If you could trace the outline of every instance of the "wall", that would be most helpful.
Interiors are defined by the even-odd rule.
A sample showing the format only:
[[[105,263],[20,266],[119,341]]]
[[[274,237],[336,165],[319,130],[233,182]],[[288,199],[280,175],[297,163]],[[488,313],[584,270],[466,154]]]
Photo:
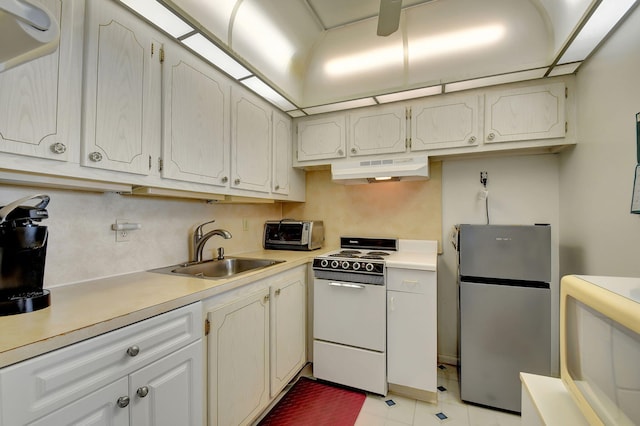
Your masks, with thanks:
[[[44,193],[52,198],[47,209],[50,217],[41,223],[49,228],[45,275],[45,287],[144,270],[183,262],[189,259],[190,237],[198,224],[215,218],[216,223],[206,226],[205,231],[217,228],[228,229],[234,237],[228,241],[216,236],[205,245],[204,258],[211,258],[217,246],[223,246],[227,254],[238,253],[260,249],[264,220],[281,218],[281,204],[235,205],[211,205],[201,201],[194,201],[126,196],[110,193],[103,194],[8,186],[0,185],[0,207],[28,195]],[[130,242],[115,242],[115,232],[110,229],[116,219],[124,219],[142,224],[142,229],[130,232]],[[243,231],[243,218],[248,223],[247,230]]]
[[[558,354],[558,283],[559,279],[558,248],[558,238],[560,227],[559,213],[558,154],[487,158],[463,160],[447,160],[443,162],[442,177],[443,251],[438,263],[438,350],[440,361],[452,364],[457,364],[458,352],[457,343],[458,325],[457,254],[449,240],[449,234],[453,226],[460,223],[486,224],[485,201],[478,198],[478,194],[482,187],[480,180],[480,171],[488,171],[489,214],[490,224],[523,224],[546,223],[551,224],[552,234],[552,353]],[[558,371],[557,356],[552,359],[552,370]]]
[[[307,203],[301,204],[283,204],[283,217],[302,219],[319,219],[324,221],[325,229],[325,246],[338,248],[340,236],[363,236],[437,240],[441,239],[441,162],[430,162],[430,179],[426,181],[390,182],[365,185],[344,185],[331,182],[330,170],[307,171],[306,182]]]
[[[635,114],[640,112],[640,84],[638,80],[640,69],[640,50],[637,45],[640,38],[640,8],[636,8],[628,18],[604,44],[595,55],[579,68],[577,76],[578,98],[578,131],[579,143],[574,149],[561,155],[560,171],[561,217],[562,224],[560,257],[562,274],[581,274],[627,276],[640,276],[640,249],[638,243],[640,232],[640,216],[629,213],[636,160],[636,145]]]

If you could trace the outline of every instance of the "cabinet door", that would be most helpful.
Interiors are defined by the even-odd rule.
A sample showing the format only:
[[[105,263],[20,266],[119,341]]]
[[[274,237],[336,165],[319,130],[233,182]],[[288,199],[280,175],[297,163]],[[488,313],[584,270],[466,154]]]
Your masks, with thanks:
[[[344,158],[346,155],[346,115],[343,113],[324,116],[320,118],[306,119],[297,123],[297,161],[303,161],[318,160],[338,158]]]
[[[85,63],[84,124],[81,165],[91,167],[143,174],[148,174],[151,167],[150,146],[154,143],[159,143],[160,137],[161,76],[160,55],[161,45],[157,34],[153,29],[112,1],[91,1],[86,3],[88,19],[85,24],[86,50]]]
[[[437,295],[436,272],[430,272],[389,268],[388,279],[387,304],[387,371],[389,383],[437,393]]]
[[[173,426],[177,425],[194,426],[201,426],[203,422],[203,360],[202,339],[190,345],[177,351],[130,375],[128,395],[131,399],[131,424],[138,426]]]
[[[165,48],[165,59],[163,65],[163,143],[162,156],[163,160],[162,177],[223,186],[228,186],[230,161],[229,126],[229,106],[230,86],[226,78],[182,48],[172,45]]]
[[[272,183],[271,192],[288,196],[289,193],[290,176],[292,168],[292,140],[291,119],[283,114],[274,112],[273,117],[273,161]]]
[[[486,97],[485,114],[485,143],[554,138],[560,138],[565,136],[565,87],[563,82],[554,84],[544,85],[487,93]]]
[[[54,425],[85,426],[129,426],[130,402],[126,402],[128,397],[128,377],[124,377],[46,416],[28,424],[30,426],[50,426]],[[8,419],[7,424],[21,424]]]
[[[61,24],[60,45],[55,52],[0,73],[0,151],[4,152],[67,161],[71,151],[77,152],[80,136],[80,122],[77,118],[80,113],[81,91],[81,65],[82,59],[81,46],[75,46],[81,43],[81,33],[76,33],[77,23],[82,21],[82,8],[80,3],[69,0],[41,0],[40,3],[56,17]]]
[[[232,94],[232,175],[231,186],[235,188],[264,192],[269,192],[270,188],[271,142],[272,109],[262,100],[243,89],[234,87]]]
[[[208,313],[210,324],[210,333],[208,337],[209,408],[209,425],[248,425],[266,406],[269,401],[269,290],[265,288],[239,300],[215,309]]]
[[[406,148],[406,107],[393,105],[367,109],[349,114],[350,132],[348,156],[370,155],[405,152]]]
[[[429,99],[411,105],[411,151],[417,151],[444,148],[471,146],[478,145],[479,135],[479,103],[478,96],[448,96],[443,99]]]
[[[306,361],[306,266],[288,273],[270,286],[271,316],[271,349],[270,353],[271,375],[271,396],[275,397],[299,371],[304,365]]]

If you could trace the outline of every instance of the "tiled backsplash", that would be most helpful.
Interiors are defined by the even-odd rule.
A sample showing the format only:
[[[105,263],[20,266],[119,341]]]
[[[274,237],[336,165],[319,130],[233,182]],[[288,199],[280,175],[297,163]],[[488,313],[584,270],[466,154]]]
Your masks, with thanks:
[[[281,204],[208,204],[203,201],[187,201],[183,200],[127,196],[110,193],[103,194],[10,186],[0,186],[0,205],[5,205],[17,199],[31,194],[44,193],[52,197],[48,208],[49,218],[41,223],[48,227],[49,235],[45,273],[45,287],[144,270],[173,264],[189,260],[190,237],[196,225],[215,218],[215,223],[207,226],[206,230],[220,228],[228,229],[234,237],[228,241],[214,236],[205,246],[204,257],[211,258],[216,247],[223,246],[229,254],[261,249],[262,226],[265,220],[281,218]],[[110,227],[117,219],[123,219],[143,225],[141,230],[130,231],[130,242],[116,242],[115,232]],[[247,223],[247,230],[243,230],[243,222]]]

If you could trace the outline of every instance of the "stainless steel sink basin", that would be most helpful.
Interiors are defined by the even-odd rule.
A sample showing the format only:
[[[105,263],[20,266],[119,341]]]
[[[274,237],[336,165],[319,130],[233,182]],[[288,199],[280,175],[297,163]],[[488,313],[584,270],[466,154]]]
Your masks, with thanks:
[[[208,279],[221,279],[230,278],[237,275],[285,262],[280,260],[233,257],[227,257],[221,260],[216,259],[194,263],[188,263],[150,270],[149,272],[153,272],[174,275],[182,275],[198,277]]]

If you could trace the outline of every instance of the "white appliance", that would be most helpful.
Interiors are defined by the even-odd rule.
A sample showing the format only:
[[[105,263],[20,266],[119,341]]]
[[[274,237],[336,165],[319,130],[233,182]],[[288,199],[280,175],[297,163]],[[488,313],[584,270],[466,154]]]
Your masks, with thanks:
[[[387,394],[386,363],[386,277],[385,258],[398,249],[397,239],[341,237],[341,250],[316,257],[313,262],[314,276],[314,353],[313,374],[317,378],[383,395]]]
[[[344,184],[362,184],[387,181],[424,180],[429,178],[428,156],[424,155],[419,156],[414,156],[398,158],[336,162],[331,165],[332,179],[334,182]]]

